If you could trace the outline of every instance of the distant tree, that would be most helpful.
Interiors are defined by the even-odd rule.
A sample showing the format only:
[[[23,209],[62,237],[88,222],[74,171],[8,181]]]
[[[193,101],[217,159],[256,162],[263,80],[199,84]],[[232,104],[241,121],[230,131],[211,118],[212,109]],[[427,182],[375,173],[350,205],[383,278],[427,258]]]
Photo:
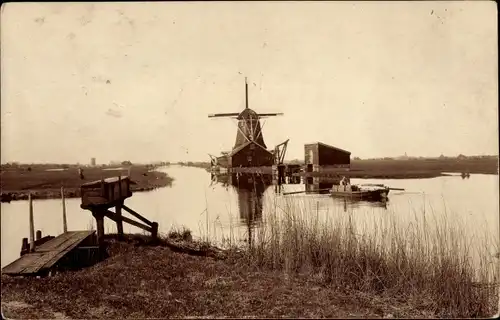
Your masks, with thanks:
[[[354,157],[353,160],[361,160],[361,158],[359,157]]]
[[[125,161],[122,161],[121,164],[124,165],[128,165],[128,166],[132,165],[131,161],[127,161],[129,160]]]
[[[458,155],[457,159],[461,160],[462,159],[467,159],[467,156],[466,156],[462,154],[461,154],[459,155]]]

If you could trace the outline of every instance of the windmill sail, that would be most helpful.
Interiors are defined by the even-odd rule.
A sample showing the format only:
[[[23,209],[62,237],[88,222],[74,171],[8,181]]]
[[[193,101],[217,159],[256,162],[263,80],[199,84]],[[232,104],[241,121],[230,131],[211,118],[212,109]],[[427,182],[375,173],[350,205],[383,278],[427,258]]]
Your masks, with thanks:
[[[233,149],[234,150],[251,141],[253,141],[265,149],[268,149],[264,141],[260,119],[266,117],[279,116],[284,114],[282,113],[263,113],[259,114],[249,108],[248,93],[248,85],[246,77],[245,80],[245,108],[242,112],[236,113],[222,113],[210,114],[208,118],[229,117],[238,120],[238,128],[235,143]]]
[[[219,113],[215,114],[209,114],[208,116],[209,118],[216,117],[236,117],[240,114],[238,113]]]

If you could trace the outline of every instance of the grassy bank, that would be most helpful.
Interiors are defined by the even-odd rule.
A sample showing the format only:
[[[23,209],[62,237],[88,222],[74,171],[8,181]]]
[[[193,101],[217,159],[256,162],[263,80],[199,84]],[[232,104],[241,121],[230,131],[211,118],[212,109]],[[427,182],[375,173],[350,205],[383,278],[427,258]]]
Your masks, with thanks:
[[[211,167],[210,163],[208,162],[179,162],[178,165],[188,167],[193,167],[200,168],[204,169],[208,171]]]
[[[473,174],[498,174],[498,157],[482,158],[458,159],[454,158],[442,159],[421,159],[399,160],[353,160],[351,163],[351,170],[362,177],[363,173],[375,178],[402,178],[425,177],[449,172],[454,173],[458,173],[467,172]]]
[[[498,157],[491,156],[489,157],[482,157],[461,159],[455,158],[435,159],[383,160],[351,160],[351,168],[349,173],[341,173],[353,178],[376,179],[400,179],[431,178],[441,176],[445,173],[458,173],[467,172],[473,174],[498,174]],[[208,170],[211,164],[207,162],[187,162],[178,164],[185,166],[202,168]],[[337,174],[326,169],[325,171],[316,173],[307,173],[307,175],[314,176],[332,176]],[[271,173],[271,168],[267,168],[267,173]],[[306,175],[304,172],[300,175]]]
[[[60,186],[64,186],[66,198],[80,197],[80,188],[81,184],[88,182],[121,175],[130,175],[131,179],[136,183],[131,186],[132,191],[145,191],[170,185],[173,179],[163,172],[154,171],[155,167],[150,165],[114,166],[84,167],[83,172],[84,178],[80,179],[77,165],[33,165],[22,165],[10,166],[2,165],[1,174],[0,186],[2,197],[2,201],[15,200],[24,200],[28,198],[28,194],[30,191],[35,199],[39,199],[60,198]],[[51,171],[58,168],[61,171]]]
[[[472,174],[498,174],[498,157],[459,159],[454,158],[442,159],[421,159],[399,160],[352,160],[350,171],[342,174],[353,178],[376,179],[402,179],[431,178],[445,175],[447,173],[454,173],[459,174],[464,172]],[[321,172],[306,173],[310,176],[323,176],[327,177],[337,175],[327,169]]]
[[[207,243],[191,242],[190,232],[172,232],[168,238],[158,242],[151,242],[145,237],[131,237],[128,242],[110,241],[110,259],[85,270],[61,274],[45,279],[13,279],[2,276],[2,304],[8,317],[49,317],[54,314],[84,318],[204,317],[378,317],[487,317],[497,313],[498,289],[498,270],[491,262],[498,262],[487,251],[487,244],[480,242],[471,243],[461,228],[450,221],[432,225],[423,220],[402,229],[395,220],[387,219],[377,222],[367,230],[361,230],[350,215],[320,223],[314,210],[290,200],[284,207],[278,207],[255,233],[251,245],[244,248],[236,248],[231,238],[225,252],[211,248]],[[171,239],[181,243],[180,247],[171,245]]]

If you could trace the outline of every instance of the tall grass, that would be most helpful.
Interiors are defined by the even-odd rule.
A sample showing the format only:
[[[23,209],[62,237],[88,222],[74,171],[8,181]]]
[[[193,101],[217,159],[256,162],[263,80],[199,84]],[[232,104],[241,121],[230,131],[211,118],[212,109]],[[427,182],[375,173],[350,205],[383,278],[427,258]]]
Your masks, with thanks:
[[[335,213],[327,212],[325,216],[321,217],[318,207],[293,197],[281,202],[275,197],[266,201],[271,203],[259,228],[255,229],[245,256],[248,263],[264,270],[279,270],[290,276],[305,276],[338,290],[371,294],[404,304],[415,310],[424,310],[438,317],[466,317],[491,316],[497,312],[498,302],[498,281],[499,277],[498,260],[491,255],[491,240],[487,237],[471,239],[464,225],[455,220],[451,220],[445,215],[423,212],[423,216],[415,212],[415,218],[410,224],[401,224],[396,213],[375,217],[370,221],[348,212]]]
[[[468,240],[463,230],[444,221],[440,223],[430,224],[423,221],[401,228],[396,219],[390,218],[373,221],[369,227],[361,228],[362,224],[355,221],[356,217],[349,215],[335,215],[335,219],[320,220],[317,209],[302,205],[289,200],[284,207],[275,205],[275,212],[269,213],[265,221],[255,234],[256,238],[248,252],[249,261],[262,268],[284,271],[288,274],[304,274],[309,275],[328,285],[339,289],[381,294],[411,303],[416,308],[423,308],[439,316],[468,317],[491,315],[495,313],[498,290],[493,284],[498,282],[498,270],[492,260],[485,243],[479,245]]]

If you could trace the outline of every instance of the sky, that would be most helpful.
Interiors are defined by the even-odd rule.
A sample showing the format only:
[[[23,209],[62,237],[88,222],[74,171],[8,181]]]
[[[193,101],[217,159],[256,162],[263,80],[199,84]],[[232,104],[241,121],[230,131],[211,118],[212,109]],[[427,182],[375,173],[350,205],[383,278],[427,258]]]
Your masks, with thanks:
[[[403,155],[420,156],[498,154],[497,9],[494,1],[356,2],[323,2],[261,2],[13,3],[3,4],[1,12],[1,161],[78,163],[89,163],[94,156],[99,164],[121,159],[136,162],[159,161],[209,161],[208,155],[230,150],[234,145],[237,127],[233,119],[209,119],[208,114],[220,112],[241,112],[245,105],[244,78],[249,81],[249,107],[258,112],[284,112],[283,116],[263,120],[263,133],[268,149],[290,138],[286,159],[303,159],[304,144],[319,141],[351,151],[353,157],[365,158]]]

